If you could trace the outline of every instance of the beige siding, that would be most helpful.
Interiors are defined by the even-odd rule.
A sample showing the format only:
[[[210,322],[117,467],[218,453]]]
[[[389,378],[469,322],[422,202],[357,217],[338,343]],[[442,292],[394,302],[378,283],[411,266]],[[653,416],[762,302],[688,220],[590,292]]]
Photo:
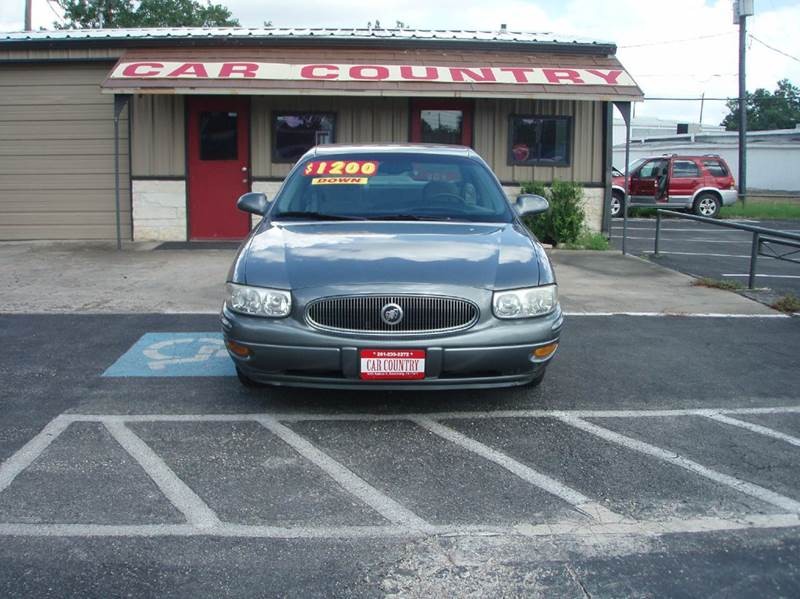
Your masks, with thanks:
[[[279,97],[260,96],[252,98],[252,158],[253,177],[284,177],[292,165],[272,162],[272,116],[274,111],[294,111],[301,110],[334,112],[336,116],[335,135],[337,143],[402,142],[408,141],[409,117],[408,100],[403,98],[359,98],[345,97],[335,98],[313,97]]]
[[[167,177],[185,176],[185,110],[184,98],[179,96],[145,95],[137,95],[133,97],[131,138],[132,158],[132,173],[134,177]]]
[[[6,64],[0,70],[0,239],[113,239],[115,235],[113,96],[101,94],[99,86],[113,63],[65,63],[37,64]],[[120,172],[123,236],[130,238],[130,201],[128,171],[127,110],[120,121]]]
[[[486,159],[503,182],[514,183],[536,180],[546,182],[557,179],[595,185],[602,184],[602,103],[596,102],[563,100],[487,100],[481,99],[476,101],[475,110],[473,144],[476,151]],[[508,165],[509,117],[513,114],[525,114],[547,116],[572,116],[571,164],[565,167],[513,166]]]
[[[120,48],[55,48],[49,49],[0,50],[0,61],[33,61],[56,60],[110,60],[113,62],[123,54],[124,49]]]
[[[507,100],[481,99],[475,101],[473,139],[474,149],[487,160],[503,182],[510,183],[534,180],[549,182],[555,178],[593,185],[602,184],[602,102],[562,100]],[[285,176],[291,165],[271,163],[272,135],[272,115],[274,111],[289,110],[330,111],[336,113],[336,141],[340,143],[379,142],[407,142],[409,138],[409,100],[404,98],[353,98],[279,97],[259,96],[252,99],[252,156],[253,176],[260,178],[279,178]],[[529,167],[511,166],[507,164],[509,124],[510,114],[529,114],[572,117],[571,164],[566,167]]]

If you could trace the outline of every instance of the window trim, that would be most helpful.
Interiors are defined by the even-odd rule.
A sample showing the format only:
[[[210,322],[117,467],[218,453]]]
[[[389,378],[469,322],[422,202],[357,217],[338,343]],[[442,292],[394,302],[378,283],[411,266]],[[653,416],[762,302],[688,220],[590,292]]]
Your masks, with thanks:
[[[545,115],[525,113],[511,113],[508,118],[507,139],[507,149],[506,164],[513,167],[517,166],[521,167],[532,166],[567,167],[572,166],[572,148],[574,144],[574,128],[573,124],[574,118],[572,115]],[[547,119],[566,122],[567,126],[567,150],[565,160],[557,162],[551,161],[545,161],[538,159],[531,161],[520,162],[513,159],[513,133],[514,119],[519,118],[547,120]]]
[[[331,143],[336,143],[336,137],[338,114],[336,111],[322,110],[300,110],[296,109],[278,110],[276,109],[271,111],[270,129],[271,127],[271,164],[295,164],[299,160],[277,158],[277,117],[282,116],[303,114],[304,115],[329,115],[333,117],[333,126],[331,132]]]

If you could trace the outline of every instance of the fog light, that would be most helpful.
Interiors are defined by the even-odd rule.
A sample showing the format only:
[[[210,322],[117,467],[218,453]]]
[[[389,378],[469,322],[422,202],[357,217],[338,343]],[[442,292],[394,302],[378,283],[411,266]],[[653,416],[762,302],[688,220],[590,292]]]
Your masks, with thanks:
[[[552,343],[535,348],[531,353],[531,358],[535,360],[540,360],[545,359],[551,356],[556,350],[558,346],[557,341]]]
[[[233,341],[227,340],[226,343],[227,348],[234,354],[241,357],[246,357],[252,354],[250,349]]]

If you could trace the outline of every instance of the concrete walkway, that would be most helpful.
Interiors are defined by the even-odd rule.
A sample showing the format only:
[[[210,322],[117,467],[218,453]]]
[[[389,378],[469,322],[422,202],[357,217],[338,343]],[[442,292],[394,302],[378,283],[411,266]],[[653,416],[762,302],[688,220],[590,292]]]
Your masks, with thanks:
[[[130,244],[121,252],[108,243],[7,242],[0,245],[0,312],[55,313],[217,312],[222,300],[222,286],[234,255],[231,250],[151,250],[157,244]],[[551,253],[559,282],[562,305],[567,312],[597,313],[732,314],[756,315],[777,313],[763,305],[734,293],[691,286],[692,278],[633,257],[624,257],[616,252],[553,251]]]

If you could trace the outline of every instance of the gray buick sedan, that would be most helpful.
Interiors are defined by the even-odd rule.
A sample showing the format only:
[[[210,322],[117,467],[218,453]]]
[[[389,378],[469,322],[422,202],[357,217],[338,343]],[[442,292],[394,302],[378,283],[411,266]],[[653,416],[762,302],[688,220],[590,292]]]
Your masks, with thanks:
[[[540,383],[557,348],[563,322],[554,272],[542,247],[518,217],[548,210],[546,199],[525,194],[509,202],[496,176],[475,152],[466,147],[422,145],[332,145],[313,148],[295,165],[272,203],[262,193],[249,193],[239,198],[238,208],[264,217],[240,249],[229,273],[221,321],[227,347],[243,384],[386,389],[440,389],[497,387]]]

